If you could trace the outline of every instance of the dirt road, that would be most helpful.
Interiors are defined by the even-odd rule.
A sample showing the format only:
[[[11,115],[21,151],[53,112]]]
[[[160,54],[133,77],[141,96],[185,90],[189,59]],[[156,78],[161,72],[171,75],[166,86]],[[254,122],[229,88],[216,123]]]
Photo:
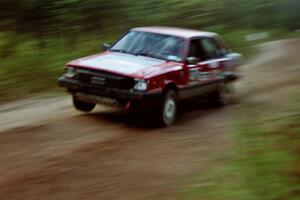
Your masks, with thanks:
[[[225,108],[212,109],[206,106],[204,102],[194,100],[184,107],[180,117],[174,126],[163,129],[148,128],[142,119],[129,113],[99,106],[95,111],[89,114],[83,114],[74,110],[69,97],[38,98],[7,104],[0,106],[0,199],[45,199],[49,200],[68,199],[118,199],[127,200],[159,199],[163,200],[176,199],[176,192],[183,184],[185,177],[196,171],[205,171],[215,164],[213,160],[223,152],[230,148],[231,140],[230,135],[235,125],[238,111],[242,104],[260,101],[267,103],[276,107],[287,100],[285,97],[289,90],[299,86],[300,60],[297,51],[300,47],[300,40],[277,41],[264,44],[259,47],[260,53],[256,59],[242,67],[242,73],[245,77],[237,84],[237,102]]]

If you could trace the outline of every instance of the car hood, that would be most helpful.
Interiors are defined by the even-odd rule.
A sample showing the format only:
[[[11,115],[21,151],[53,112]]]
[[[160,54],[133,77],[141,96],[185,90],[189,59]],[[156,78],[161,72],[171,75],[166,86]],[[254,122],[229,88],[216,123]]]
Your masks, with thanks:
[[[68,66],[72,66],[92,69],[105,71],[118,74],[137,78],[142,77],[146,74],[150,73],[159,69],[165,66],[168,62],[164,60],[158,59],[142,56],[137,56],[129,54],[120,53],[114,52],[104,52],[106,53],[99,54],[78,59],[67,64]]]

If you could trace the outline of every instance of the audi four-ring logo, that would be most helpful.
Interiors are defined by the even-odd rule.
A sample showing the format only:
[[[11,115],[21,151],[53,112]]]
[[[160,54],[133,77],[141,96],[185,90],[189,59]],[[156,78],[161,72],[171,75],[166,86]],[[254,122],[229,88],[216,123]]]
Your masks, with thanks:
[[[95,85],[100,85],[100,86],[105,84],[106,83],[106,79],[102,77],[92,77],[91,79],[91,83]]]

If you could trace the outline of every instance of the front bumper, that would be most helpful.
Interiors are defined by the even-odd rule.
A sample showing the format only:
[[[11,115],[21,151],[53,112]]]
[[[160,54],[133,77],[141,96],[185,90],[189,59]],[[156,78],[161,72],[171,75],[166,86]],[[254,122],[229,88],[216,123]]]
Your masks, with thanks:
[[[58,81],[60,86],[67,88],[69,92],[73,94],[80,93],[108,98],[110,98],[116,100],[121,103],[132,102],[140,102],[142,101],[146,103],[150,103],[154,101],[160,100],[162,97],[162,93],[160,92],[147,92],[143,91],[127,90],[105,87],[97,87],[93,86],[90,84],[81,83],[80,81],[68,78],[67,78],[63,76],[58,79]]]

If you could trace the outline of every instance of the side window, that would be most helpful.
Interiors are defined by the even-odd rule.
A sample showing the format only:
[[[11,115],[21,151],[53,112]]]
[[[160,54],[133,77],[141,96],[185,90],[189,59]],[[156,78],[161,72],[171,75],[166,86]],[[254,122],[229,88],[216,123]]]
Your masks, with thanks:
[[[220,50],[221,55],[224,56],[230,52],[231,51],[220,36],[216,36],[214,39],[218,46]]]
[[[222,55],[219,54],[221,53],[216,43],[211,39],[206,38],[201,40],[202,47],[205,53],[205,58],[207,59],[211,59],[218,58]]]
[[[205,53],[202,47],[201,40],[202,39],[193,39],[195,40],[191,40],[189,50],[188,57],[194,57],[198,59],[200,60],[198,61],[204,61],[206,58]]]

